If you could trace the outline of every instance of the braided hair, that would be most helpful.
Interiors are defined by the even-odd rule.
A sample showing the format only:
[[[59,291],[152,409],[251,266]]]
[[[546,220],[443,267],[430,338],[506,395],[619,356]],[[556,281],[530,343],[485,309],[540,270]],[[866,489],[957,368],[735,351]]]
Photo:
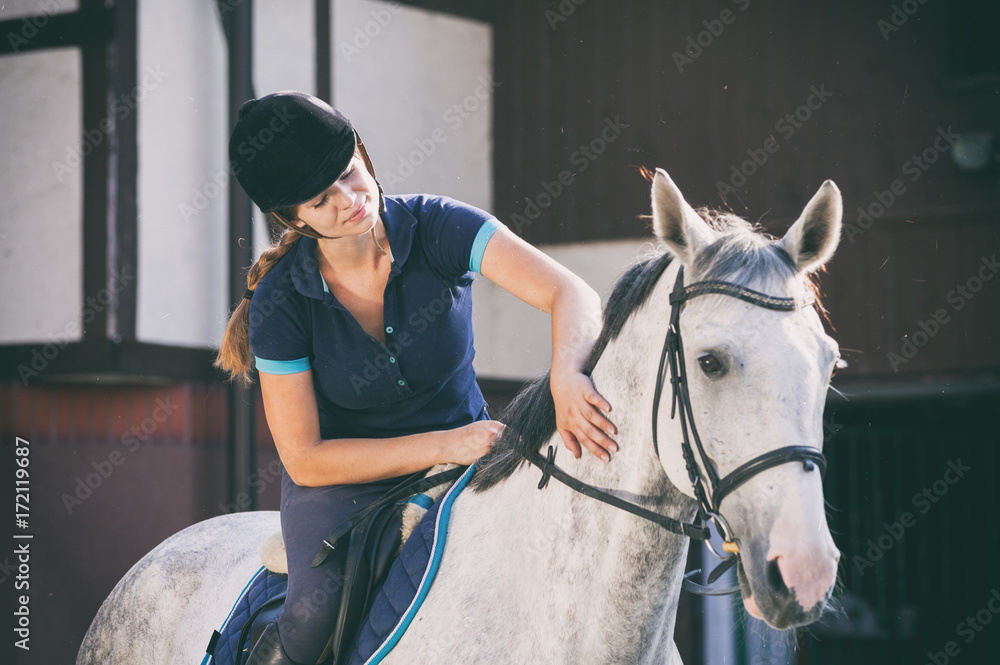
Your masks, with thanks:
[[[214,365],[228,373],[230,380],[239,382],[245,386],[251,384],[251,373],[254,366],[252,352],[249,339],[249,320],[251,301],[249,297],[243,297],[230,317]],[[293,249],[304,234],[288,224],[283,233],[273,245],[263,252],[247,273],[247,291],[254,292],[259,283],[281,259]],[[296,218],[294,209],[277,212],[278,219],[282,221]]]

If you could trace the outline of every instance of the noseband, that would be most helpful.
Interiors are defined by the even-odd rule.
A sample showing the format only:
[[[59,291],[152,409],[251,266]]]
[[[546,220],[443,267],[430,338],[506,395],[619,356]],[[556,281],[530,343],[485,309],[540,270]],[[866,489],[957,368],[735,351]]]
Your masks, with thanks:
[[[698,505],[698,512],[694,523],[687,523],[660,515],[586,484],[570,476],[554,464],[554,449],[551,445],[545,458],[534,452],[525,455],[528,461],[541,469],[543,473],[538,489],[546,487],[550,477],[554,477],[574,490],[659,524],[674,533],[706,542],[713,553],[723,561],[709,576],[709,585],[737,561],[740,552],[738,543],[720,510],[725,497],[756,475],[770,468],[798,460],[809,473],[819,464],[821,474],[825,474],[826,459],[818,449],[806,446],[787,446],[757,456],[720,479],[716,468],[705,451],[695,426],[689,393],[679,321],[684,303],[696,297],[713,294],[730,296],[767,309],[789,312],[812,303],[798,304],[794,298],[777,298],[725,281],[703,281],[684,286],[682,265],[678,271],[670,298],[671,318],[661,354],[652,406],[652,433],[654,449],[658,457],[658,411],[665,380],[665,369],[669,368],[672,391],[671,420],[679,415],[682,434],[681,448],[688,474]],[[738,592],[739,587],[717,590],[696,584],[688,578],[699,571],[685,574],[684,589],[706,595],[715,595]],[[716,525],[724,539],[723,549],[728,555],[720,554],[712,547],[708,525],[709,520]],[[695,449],[700,463],[695,459]]]

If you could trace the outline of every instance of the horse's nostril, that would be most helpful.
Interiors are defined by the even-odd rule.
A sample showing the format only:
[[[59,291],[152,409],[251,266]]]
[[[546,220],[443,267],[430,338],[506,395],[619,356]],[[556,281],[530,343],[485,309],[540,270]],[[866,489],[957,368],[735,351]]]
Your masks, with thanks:
[[[787,591],[778,563],[778,559],[776,558],[768,562],[767,567],[767,577],[769,585],[774,592],[779,593],[783,593]]]

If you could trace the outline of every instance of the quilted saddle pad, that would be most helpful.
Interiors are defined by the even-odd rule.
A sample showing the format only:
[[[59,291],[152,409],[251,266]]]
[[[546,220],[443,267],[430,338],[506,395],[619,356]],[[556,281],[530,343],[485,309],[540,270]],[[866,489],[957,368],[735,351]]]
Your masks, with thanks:
[[[438,570],[444,550],[452,504],[474,473],[473,464],[436,503],[432,505],[403,547],[400,555],[391,567],[384,584],[376,596],[369,614],[362,624],[343,661],[354,665],[373,665],[380,662],[396,644],[414,618],[429,590]],[[252,614],[267,602],[284,594],[287,588],[287,575],[273,573],[262,566],[248,583],[221,628],[214,633],[201,665],[235,665],[237,656],[252,645],[238,644],[241,631]]]
[[[445,495],[430,508],[405,544],[399,557],[391,567],[383,586],[377,595],[367,618],[363,621],[355,638],[344,659],[346,665],[374,665],[382,660],[396,644],[415,617],[434,580],[444,552],[452,504],[474,473],[473,464],[455,482]]]

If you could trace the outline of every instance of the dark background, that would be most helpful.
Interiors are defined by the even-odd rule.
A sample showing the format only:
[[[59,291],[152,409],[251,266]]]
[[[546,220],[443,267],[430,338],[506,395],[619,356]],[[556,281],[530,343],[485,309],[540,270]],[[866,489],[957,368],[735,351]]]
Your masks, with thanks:
[[[562,243],[648,237],[649,190],[637,167],[665,167],[693,205],[728,208],[780,236],[825,178],[834,179],[844,195],[845,222],[852,223],[899,179],[906,188],[864,234],[844,238],[822,281],[833,329],[849,364],[838,376],[827,407],[829,469],[826,482],[833,535],[843,554],[837,612],[798,634],[797,662],[921,663],[953,640],[961,652],[948,662],[980,663],[1000,660],[1000,620],[989,624],[968,644],[957,631],[958,623],[988,606],[991,590],[999,588],[996,492],[1000,358],[996,336],[1000,279],[989,281],[957,311],[947,296],[1000,250],[1000,164],[965,173],[945,151],[913,182],[906,164],[933,146],[939,130],[994,132],[1000,131],[999,8],[992,1],[824,2],[511,1],[499,2],[409,2],[486,21],[494,26],[494,133],[495,213],[533,243]],[[109,340],[101,329],[64,351],[39,380],[24,386],[14,370],[35,348],[27,345],[0,347],[0,435],[4,443],[3,478],[11,478],[14,436],[31,440],[33,649],[29,663],[69,663],[100,603],[124,572],[154,545],[187,525],[233,509],[227,482],[228,390],[211,366],[212,350],[157,347],[134,339],[134,305],[122,295],[123,339]],[[51,25],[31,48],[77,43],[86,48],[85,128],[97,123],[108,90],[130,89],[128,54],[135,55],[134,2],[85,2],[81,11]],[[135,128],[125,125],[117,143],[124,151],[114,172],[100,151],[87,158],[87,182],[122,181],[114,201],[87,194],[85,226],[99,234],[108,208],[135,215],[127,188]],[[256,393],[255,506],[277,509],[274,453]],[[688,664],[701,662],[699,600],[685,599],[677,638]],[[873,566],[859,571],[854,561],[907,510],[917,521]],[[971,468],[925,515],[914,509],[913,495],[933,486],[957,458]],[[910,360],[893,371],[889,358],[942,308],[950,317]],[[64,499],[117,449],[125,460],[71,513]],[[723,201],[718,187],[772,136],[779,148]],[[725,10],[735,16],[680,72],[674,58]],[[122,443],[128,429],[149,420],[164,398],[180,406],[131,450]],[[609,119],[627,125],[581,172],[574,154],[600,137]],[[807,102],[813,88],[832,93],[790,136],[779,122]],[[566,169],[573,181],[526,225],[515,223]],[[510,398],[519,385],[483,377],[482,385],[494,409]],[[895,31],[879,27],[903,4],[915,11]],[[88,256],[104,257],[107,238],[88,233]],[[120,265],[128,265],[130,243],[118,242]],[[118,66],[104,69],[108,49],[116,49]],[[0,572],[0,589],[12,592],[12,578]],[[740,622],[743,639],[757,630]]]

